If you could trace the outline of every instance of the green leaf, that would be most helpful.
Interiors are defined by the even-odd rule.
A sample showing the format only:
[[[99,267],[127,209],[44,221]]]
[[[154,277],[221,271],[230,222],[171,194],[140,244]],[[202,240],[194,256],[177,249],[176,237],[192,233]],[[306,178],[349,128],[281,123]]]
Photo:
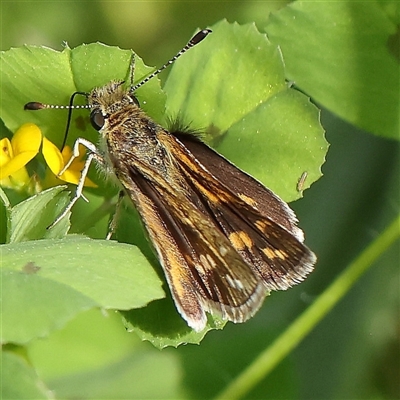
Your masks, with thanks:
[[[118,312],[100,310],[96,308],[81,313],[68,323],[63,329],[52,332],[45,340],[34,340],[27,345],[27,352],[30,361],[38,370],[42,379],[48,383],[63,376],[74,375],[81,372],[100,368],[126,356],[131,351],[143,346],[151,350],[151,346],[144,344],[134,335],[128,335],[121,323],[121,316]]]
[[[82,372],[78,374],[65,376],[51,382],[52,386],[60,398],[67,399],[80,398],[117,399],[156,399],[181,398],[179,386],[183,372],[180,365],[178,355],[170,352],[157,352],[148,349],[129,353],[126,357],[104,366],[104,367]],[[157,384],[154,384],[154,378],[157,378]]]
[[[208,331],[216,329],[223,329],[227,321],[222,321],[215,317],[208,315],[208,321],[205,329],[200,332],[196,332],[191,329],[177,312],[170,295],[167,298],[152,302],[146,308],[126,311],[122,313],[125,325],[128,330],[136,333],[142,340],[146,340],[150,342],[156,347],[160,349],[170,346],[177,347],[182,344],[199,344]]]
[[[78,313],[97,305],[94,301],[66,285],[38,275],[42,267],[33,262],[27,262],[19,271],[1,270],[3,303],[2,316],[3,329],[1,338],[2,342],[10,342],[24,344],[35,338],[47,336],[52,330],[61,328]]]
[[[143,256],[134,246],[108,241],[93,240],[76,237],[65,240],[46,240],[25,242],[0,246],[2,258],[2,295],[3,299],[2,314],[2,342],[25,343],[37,337],[47,336],[53,329],[59,329],[78,313],[93,307],[125,310],[142,307],[154,300],[164,296],[159,278]]]
[[[41,192],[14,206],[9,213],[10,227],[8,234],[10,243],[39,239],[50,239],[63,238],[67,233],[70,226],[68,216],[64,218],[56,225],[50,229],[47,228],[65,208],[69,201],[68,192],[65,192],[66,186],[57,186]]]
[[[212,27],[212,34],[203,42],[175,63],[164,88],[167,93],[167,112],[173,116],[179,115],[195,129],[205,130],[207,134],[206,139],[218,138],[217,150],[238,166],[258,179],[288,202],[298,198],[302,195],[297,189],[297,182],[304,171],[308,173],[305,187],[308,187],[321,176],[321,166],[324,161],[328,146],[323,135],[324,131],[319,122],[319,113],[316,107],[312,105],[307,97],[288,86],[284,76],[284,67],[278,47],[270,43],[265,35],[258,32],[254,24],[241,26],[222,21]]]
[[[19,400],[28,399],[26,400],[35,399],[52,399],[54,398],[51,392],[47,389],[42,381],[38,377],[34,369],[23,358],[12,352],[3,350],[1,353],[1,385],[0,398],[10,400],[14,399]]]
[[[353,2],[349,1],[325,2],[323,8],[319,2],[297,1],[277,12],[272,14],[266,29],[271,42],[280,46],[285,62],[287,78],[294,81],[296,85],[328,109],[342,118],[369,132],[389,138],[399,138],[399,61],[398,54],[399,42],[398,27],[385,12],[385,8],[376,2]]]
[[[266,99],[286,88],[283,67],[278,49],[270,44],[265,35],[259,33],[254,24],[241,26],[237,24],[230,24],[226,21],[221,21],[212,27],[212,33],[200,44],[183,57],[175,62],[164,88],[168,96],[167,105],[167,110],[172,116],[178,113],[197,129],[208,129],[211,125],[215,131],[222,133]]]
[[[313,104],[302,94],[292,89],[286,89],[273,96],[256,108],[244,118],[231,127],[218,148],[228,159],[236,160],[236,165],[242,169],[251,173],[288,202],[297,199],[301,193],[297,188],[297,183],[303,172],[307,172],[307,177],[303,189],[307,188],[322,176],[321,165],[324,161],[328,145],[323,136],[323,130],[317,122],[319,118],[319,112]],[[235,142],[240,145],[232,146]],[[260,160],[256,164],[253,160]]]

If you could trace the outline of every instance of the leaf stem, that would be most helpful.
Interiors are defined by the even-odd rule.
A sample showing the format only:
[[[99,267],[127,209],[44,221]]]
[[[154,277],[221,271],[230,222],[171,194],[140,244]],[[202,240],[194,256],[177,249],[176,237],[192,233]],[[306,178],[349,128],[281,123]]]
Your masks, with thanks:
[[[363,273],[373,264],[375,260],[387,250],[400,236],[400,215],[385,229],[338,277],[318,298],[310,307],[306,310],[267,348],[237,377],[215,398],[216,400],[225,399],[240,399],[270,373],[273,369],[291,350],[297,346],[300,342],[317,324],[339,301],[351,288]]]

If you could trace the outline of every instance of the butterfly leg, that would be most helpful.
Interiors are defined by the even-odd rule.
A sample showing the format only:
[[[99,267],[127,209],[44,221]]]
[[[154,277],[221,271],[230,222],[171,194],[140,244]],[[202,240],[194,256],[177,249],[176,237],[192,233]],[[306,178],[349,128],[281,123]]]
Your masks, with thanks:
[[[110,239],[115,232],[115,230],[117,226],[120,215],[120,211],[122,206],[122,202],[125,195],[125,192],[121,190],[119,193],[118,199],[115,207],[115,211],[109,225],[108,233],[106,237],[106,240],[110,240]]]
[[[56,219],[47,229],[49,229],[53,227],[65,217],[69,213],[73,206],[80,197],[84,198],[85,201],[88,201],[82,192],[83,192],[84,183],[88,173],[89,168],[94,158],[97,161],[101,164],[105,164],[103,158],[99,153],[95,145],[89,141],[82,138],[78,138],[75,142],[73,149],[73,154],[71,158],[67,163],[64,168],[60,171],[58,175],[60,175],[66,171],[71,165],[74,159],[79,156],[79,145],[82,145],[88,149],[88,155],[86,160],[74,195],[70,202],[64,210]]]

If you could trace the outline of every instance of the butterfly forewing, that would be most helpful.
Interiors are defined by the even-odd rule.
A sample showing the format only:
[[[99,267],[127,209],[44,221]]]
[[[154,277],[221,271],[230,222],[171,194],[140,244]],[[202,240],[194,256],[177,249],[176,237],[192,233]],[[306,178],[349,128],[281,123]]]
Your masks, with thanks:
[[[199,139],[197,135],[178,132],[172,132],[193,155],[217,180],[225,185],[231,192],[236,194],[239,198],[257,210],[262,216],[274,221],[285,228],[303,242],[304,238],[303,232],[297,226],[297,219],[290,207],[275,194],[258,181],[234,165]]]

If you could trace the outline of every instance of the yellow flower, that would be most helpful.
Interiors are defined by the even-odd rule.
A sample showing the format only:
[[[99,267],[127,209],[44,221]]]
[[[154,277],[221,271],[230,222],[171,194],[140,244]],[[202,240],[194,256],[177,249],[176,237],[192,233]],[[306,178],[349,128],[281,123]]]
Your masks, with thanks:
[[[20,189],[24,187],[30,182],[30,178],[26,169],[24,166],[38,154],[42,136],[40,129],[35,125],[31,123],[25,123],[16,132],[10,142],[9,138],[4,138],[0,140],[0,184],[5,187],[11,187],[16,189]]]
[[[80,155],[73,161],[71,165],[62,175],[58,177],[58,173],[63,169],[72,156],[72,149],[67,145],[62,152],[50,141],[41,134],[39,127],[32,123],[25,123],[16,132],[11,140],[5,138],[0,140],[0,185],[6,187],[17,189],[28,188],[32,181],[25,167],[25,165],[37,155],[39,151],[40,145],[42,142],[42,152],[46,162],[52,172],[60,179],[66,182],[72,183],[78,185],[84,165],[83,157],[86,149],[82,146],[79,147]],[[97,185],[86,177],[84,186],[97,187]]]
[[[60,179],[66,182],[72,183],[78,185],[85,162],[81,159],[85,155],[85,150],[84,146],[79,146],[79,157],[75,158],[69,168],[62,174],[58,176],[59,172],[62,171],[65,166],[71,158],[73,154],[71,149],[69,146],[65,146],[62,152],[50,141],[45,137],[43,138],[42,151],[43,155],[47,164],[53,173]],[[86,177],[84,186],[97,187],[95,183]]]

